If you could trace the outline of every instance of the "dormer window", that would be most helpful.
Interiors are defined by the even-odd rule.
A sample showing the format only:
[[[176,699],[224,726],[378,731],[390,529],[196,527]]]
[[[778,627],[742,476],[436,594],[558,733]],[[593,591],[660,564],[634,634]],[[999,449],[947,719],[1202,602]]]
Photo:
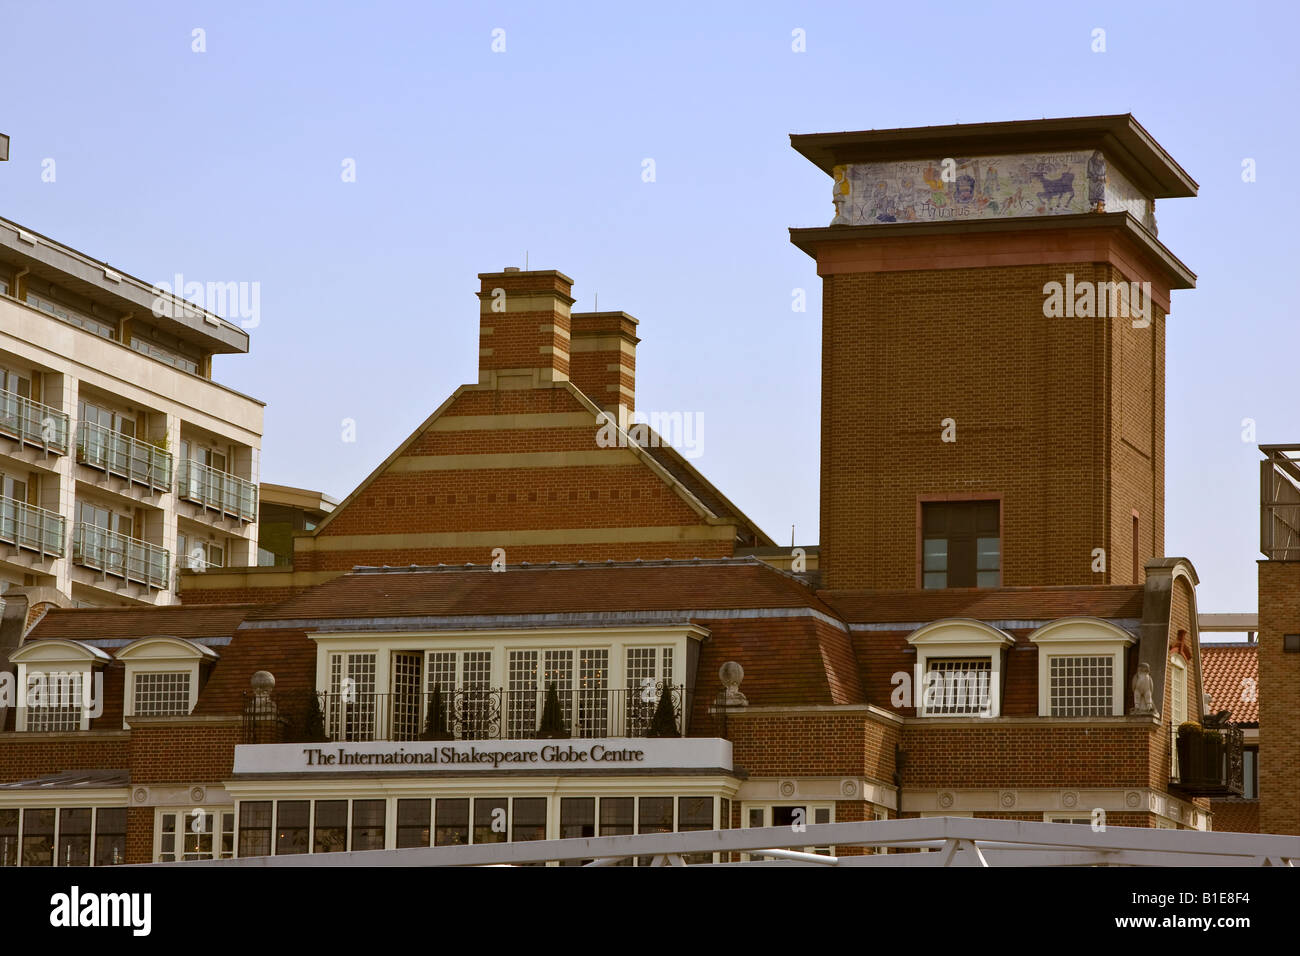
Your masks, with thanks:
[[[184,716],[192,712],[197,701],[202,666],[215,660],[217,656],[212,649],[191,641],[169,636],[152,636],[139,639],[118,651],[116,658],[126,664],[124,715],[124,726],[129,726],[129,718],[136,717]]]
[[[1034,632],[1028,639],[1038,646],[1039,714],[1043,716],[1072,717],[1118,716],[1124,714],[1124,661],[1127,648],[1136,641],[1132,635],[1110,622],[1092,618],[1070,618],[1052,622]]]
[[[79,641],[48,639],[24,644],[10,654],[10,661],[18,665],[18,684],[20,697],[16,713],[16,730],[34,732],[71,732],[89,730],[89,719],[98,716],[102,708],[101,683],[94,680],[95,672],[110,660],[104,651]]]
[[[1016,643],[1010,635],[986,623],[970,619],[950,619],[933,622],[913,632],[906,640],[916,649],[917,659],[914,681],[914,695],[917,717],[998,717],[1000,712],[1005,650]]]

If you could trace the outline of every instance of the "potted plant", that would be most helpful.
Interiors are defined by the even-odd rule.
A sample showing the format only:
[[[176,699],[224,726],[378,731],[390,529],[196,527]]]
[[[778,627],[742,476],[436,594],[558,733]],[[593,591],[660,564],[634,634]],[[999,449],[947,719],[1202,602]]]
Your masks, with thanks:
[[[647,732],[647,737],[677,737],[681,736],[678,728],[676,715],[673,703],[671,685],[665,682],[658,703]]]
[[[324,714],[322,707],[320,695],[311,691],[306,718],[305,737],[308,742],[328,742],[329,738],[326,732]]]
[[[566,739],[570,737],[570,733],[564,722],[563,711],[559,697],[556,682],[550,682],[547,686],[541,719],[537,731],[537,737],[541,739]]]
[[[425,741],[441,741],[453,739],[453,735],[448,731],[446,719],[446,708],[443,701],[440,682],[435,684],[431,692],[421,739]]]

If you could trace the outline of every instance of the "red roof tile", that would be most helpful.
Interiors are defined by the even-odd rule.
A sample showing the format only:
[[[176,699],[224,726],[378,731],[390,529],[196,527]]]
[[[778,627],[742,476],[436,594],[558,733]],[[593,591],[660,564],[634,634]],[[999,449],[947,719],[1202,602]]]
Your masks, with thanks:
[[[744,559],[575,565],[510,566],[505,572],[492,572],[485,564],[471,568],[448,567],[352,571],[278,604],[261,607],[248,615],[249,622],[325,618],[550,614],[653,611],[689,611],[758,608],[812,608],[827,614],[832,613],[807,586],[757,559]]]
[[[1231,710],[1231,720],[1237,723],[1258,723],[1258,644],[1220,646],[1201,644],[1201,658],[1205,692],[1211,696],[1211,711]]]
[[[185,605],[158,607],[74,608],[51,608],[26,635],[25,641],[58,638],[77,640],[137,638],[146,636],[165,635],[189,639],[204,637],[230,637],[250,610],[260,605],[254,604],[228,605]]]

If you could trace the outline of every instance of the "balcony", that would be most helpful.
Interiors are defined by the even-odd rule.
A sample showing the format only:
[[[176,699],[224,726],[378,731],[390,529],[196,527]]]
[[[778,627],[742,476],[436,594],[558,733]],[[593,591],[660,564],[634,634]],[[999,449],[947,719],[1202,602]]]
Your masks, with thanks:
[[[77,458],[79,462],[113,475],[144,485],[155,491],[165,492],[170,490],[172,473],[172,455],[152,445],[91,422],[82,422],[78,428]]]
[[[251,522],[257,518],[257,486],[249,481],[192,460],[181,460],[177,472],[177,491],[178,497],[235,517],[242,521]]]
[[[1207,716],[1204,728],[1194,723],[1182,725],[1172,742],[1176,759],[1171,765],[1170,787],[1190,797],[1241,797],[1244,791],[1243,737],[1241,729],[1231,724],[1215,724]]]
[[[0,541],[20,549],[36,552],[42,557],[62,558],[66,552],[65,536],[66,520],[63,516],[7,497],[0,497]]]
[[[460,690],[437,694],[333,694],[325,693],[244,695],[243,744],[272,743],[502,739],[650,737],[662,687],[650,698],[638,688],[557,691],[563,733],[542,734],[539,729],[547,695],[542,691],[515,692],[502,689]],[[676,737],[685,734],[690,695],[684,686],[676,685],[667,688],[673,708]]]
[[[100,528],[79,523],[75,527],[73,539],[73,560],[76,564],[152,588],[164,589],[168,587],[169,553],[163,548]]]
[[[66,455],[68,448],[69,417],[62,411],[10,392],[0,392],[0,434],[5,434],[21,442]]]

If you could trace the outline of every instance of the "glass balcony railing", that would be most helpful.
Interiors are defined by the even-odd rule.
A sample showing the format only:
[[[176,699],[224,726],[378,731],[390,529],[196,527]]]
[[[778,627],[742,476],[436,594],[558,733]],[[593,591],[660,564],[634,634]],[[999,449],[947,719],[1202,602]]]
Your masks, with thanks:
[[[177,492],[179,497],[236,517],[244,521],[254,521],[257,514],[257,487],[254,483],[195,461],[182,459],[179,463],[177,471]]]
[[[68,450],[69,416],[59,410],[7,391],[0,391],[0,432],[21,441],[65,454]]]
[[[164,491],[170,490],[172,474],[172,455],[150,444],[93,423],[84,421],[79,425],[77,447],[78,461],[90,466],[150,487],[155,490]]]
[[[0,541],[22,549],[34,551],[44,556],[63,557],[66,552],[65,535],[66,521],[63,516],[8,497],[0,497]]]
[[[169,571],[169,552],[163,548],[97,527],[78,523],[75,527],[73,539],[73,562],[79,565],[154,588],[164,589],[168,587]]]

